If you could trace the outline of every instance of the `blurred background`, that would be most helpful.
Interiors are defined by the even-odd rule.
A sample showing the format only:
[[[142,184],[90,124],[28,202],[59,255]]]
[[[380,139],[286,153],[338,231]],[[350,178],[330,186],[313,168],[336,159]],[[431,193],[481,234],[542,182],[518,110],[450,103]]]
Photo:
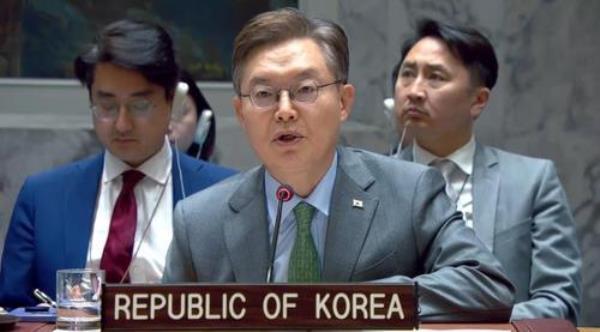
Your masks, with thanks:
[[[492,94],[491,103],[477,122],[477,137],[483,143],[527,155],[551,159],[555,162],[575,215],[583,255],[584,299],[581,325],[600,325],[600,225],[600,117],[600,0],[368,0],[308,0],[286,1],[238,0],[110,0],[106,1],[70,0],[1,0],[0,5],[0,249],[16,196],[26,176],[98,152],[100,147],[94,136],[86,92],[72,77],[72,61],[99,28],[112,21],[125,17],[150,19],[165,26],[175,40],[179,61],[199,80],[198,84],[212,106],[218,121],[215,162],[239,169],[246,169],[258,163],[236,122],[231,105],[233,91],[230,79],[230,62],[233,38],[245,22],[259,12],[286,6],[297,7],[309,15],[333,20],[344,27],[349,38],[351,54],[350,82],[357,87],[357,98],[352,116],[343,129],[342,143],[387,154],[398,139],[392,122],[384,113],[383,99],[392,96],[391,69],[398,60],[402,43],[410,34],[417,19],[425,16],[454,21],[480,29],[491,39],[500,62],[499,80]]]

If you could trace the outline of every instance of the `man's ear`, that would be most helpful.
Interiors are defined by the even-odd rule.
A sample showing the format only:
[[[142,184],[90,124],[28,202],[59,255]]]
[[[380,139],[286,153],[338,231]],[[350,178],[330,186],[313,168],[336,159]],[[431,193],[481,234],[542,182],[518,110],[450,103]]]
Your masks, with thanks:
[[[487,104],[489,100],[491,92],[489,88],[485,87],[477,87],[474,93],[474,98],[470,113],[471,113],[471,116],[474,120],[478,118],[483,111]]]
[[[232,98],[232,102],[236,117],[242,128],[245,130],[245,125],[244,116],[242,110],[242,102],[243,102],[240,96],[235,96]]]
[[[341,89],[340,94],[341,109],[340,110],[340,119],[343,123],[350,115],[354,103],[355,97],[355,89],[353,85],[349,84],[344,84]]]

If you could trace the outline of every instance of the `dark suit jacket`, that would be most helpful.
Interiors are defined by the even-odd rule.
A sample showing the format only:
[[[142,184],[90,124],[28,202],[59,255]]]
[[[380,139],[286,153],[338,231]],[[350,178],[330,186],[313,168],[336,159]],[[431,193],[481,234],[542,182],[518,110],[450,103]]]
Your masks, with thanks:
[[[94,220],[94,215],[103,165],[103,153],[90,158],[30,177],[25,182],[16,201],[5,243],[0,274],[0,305],[10,307],[36,304],[31,292],[37,287],[52,297],[55,297],[55,275],[57,269],[84,267]],[[188,195],[203,189],[233,174],[231,170],[193,159],[180,153],[182,177]],[[174,204],[182,198],[181,184],[174,152],[172,175],[173,183],[173,200]]]
[[[356,282],[380,280],[392,282],[418,282],[420,313],[421,318],[428,321],[443,320],[507,320],[512,306],[513,288],[502,272],[499,263],[483,246],[472,231],[466,227],[444,192],[444,181],[439,172],[413,163],[409,163],[359,150],[339,148],[337,173],[333,190],[323,260],[322,282]],[[175,210],[174,221],[174,238],[168,253],[163,282],[225,282],[260,283],[265,281],[268,263],[269,241],[264,185],[264,169],[259,167],[234,177],[180,202]],[[363,200],[363,208],[353,207],[353,199]]]
[[[473,168],[473,211],[475,232],[502,264],[508,276],[516,287],[515,305],[511,319],[516,320],[520,319],[545,317],[552,318],[567,318],[576,324],[580,309],[581,289],[581,259],[576,237],[574,224],[565,193],[551,161],[527,157],[484,146],[477,143]],[[402,150],[398,157],[404,160],[413,161],[412,147]]]

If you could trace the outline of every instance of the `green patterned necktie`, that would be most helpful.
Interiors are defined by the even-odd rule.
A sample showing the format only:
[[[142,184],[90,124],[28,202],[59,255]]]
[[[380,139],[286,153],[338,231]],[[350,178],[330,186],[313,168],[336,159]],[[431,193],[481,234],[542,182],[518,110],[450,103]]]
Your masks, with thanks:
[[[295,241],[290,257],[288,271],[288,282],[295,283],[307,283],[320,281],[320,268],[319,257],[313,239],[311,231],[311,225],[315,209],[313,206],[304,202],[300,202],[293,210],[296,219],[297,229]]]

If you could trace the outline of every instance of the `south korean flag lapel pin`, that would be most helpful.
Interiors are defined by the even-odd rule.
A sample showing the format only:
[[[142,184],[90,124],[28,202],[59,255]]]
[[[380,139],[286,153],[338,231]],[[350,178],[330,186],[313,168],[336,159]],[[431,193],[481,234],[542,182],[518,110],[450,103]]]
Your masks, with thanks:
[[[353,199],[352,202],[352,206],[355,208],[363,209],[364,207],[363,201],[358,199]]]

